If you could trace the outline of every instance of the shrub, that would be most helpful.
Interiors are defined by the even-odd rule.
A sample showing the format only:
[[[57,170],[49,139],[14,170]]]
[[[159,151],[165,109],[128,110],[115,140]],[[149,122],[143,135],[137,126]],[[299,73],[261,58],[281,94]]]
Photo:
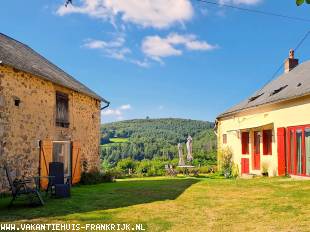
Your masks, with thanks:
[[[135,171],[137,164],[138,163],[130,158],[126,158],[128,159],[123,159],[118,161],[117,165],[117,169],[122,171],[125,174],[132,175]]]
[[[147,176],[161,176],[165,174],[165,166],[168,162],[163,161],[155,159],[153,160],[143,160],[139,162],[137,167],[136,172],[138,175]]]
[[[220,153],[221,160],[220,165],[221,171],[225,178],[229,178],[233,177],[233,165],[232,158],[233,154],[230,148],[226,148],[219,151]]]
[[[104,173],[97,170],[92,170],[88,172],[83,172],[81,176],[80,184],[87,185],[97,184],[107,182],[113,182],[115,178],[115,176],[112,171],[111,173],[110,171]]]

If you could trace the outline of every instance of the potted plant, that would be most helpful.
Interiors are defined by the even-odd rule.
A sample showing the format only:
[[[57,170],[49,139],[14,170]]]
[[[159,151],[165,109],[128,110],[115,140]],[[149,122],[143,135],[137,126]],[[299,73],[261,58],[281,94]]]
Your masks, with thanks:
[[[267,163],[263,163],[262,166],[262,175],[266,177],[268,177],[269,173],[268,175],[268,171],[269,165]]]

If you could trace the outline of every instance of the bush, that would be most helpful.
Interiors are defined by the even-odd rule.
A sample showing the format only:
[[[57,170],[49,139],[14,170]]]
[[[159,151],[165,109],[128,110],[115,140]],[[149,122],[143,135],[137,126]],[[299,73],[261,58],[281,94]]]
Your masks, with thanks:
[[[230,148],[225,148],[220,151],[221,163],[220,162],[221,168],[222,176],[223,174],[225,178],[229,178],[233,177],[233,165],[232,158],[233,154]]]
[[[138,175],[147,176],[161,176],[165,174],[165,165],[169,163],[164,161],[153,159],[155,160],[143,160],[139,162],[137,167],[136,172]]]
[[[134,173],[137,165],[137,162],[131,159],[132,158],[127,158],[125,159],[119,160],[117,164],[117,169],[121,171],[126,175],[126,174],[131,175]]]
[[[113,182],[115,178],[115,176],[112,171],[111,173],[110,171],[104,173],[96,170],[93,170],[89,172],[83,172],[81,176],[80,184],[87,185],[97,184],[102,183],[109,182]]]

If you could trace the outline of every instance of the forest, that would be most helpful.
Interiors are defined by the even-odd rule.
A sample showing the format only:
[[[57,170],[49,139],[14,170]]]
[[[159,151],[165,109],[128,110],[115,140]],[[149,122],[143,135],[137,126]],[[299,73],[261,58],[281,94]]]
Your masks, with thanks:
[[[176,160],[178,156],[177,143],[183,143],[183,153],[186,154],[186,140],[189,134],[193,137],[193,146],[194,164],[201,166],[211,165],[216,163],[216,138],[213,129],[213,123],[205,121],[169,118],[163,119],[141,119],[122,121],[105,124],[101,125],[101,157],[105,165],[111,167],[116,166],[119,160],[130,159],[135,161],[150,160],[161,160],[163,161]]]

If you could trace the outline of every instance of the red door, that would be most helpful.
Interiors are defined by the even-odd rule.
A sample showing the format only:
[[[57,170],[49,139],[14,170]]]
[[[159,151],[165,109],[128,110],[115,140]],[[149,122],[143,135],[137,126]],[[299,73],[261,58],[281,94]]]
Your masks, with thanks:
[[[249,159],[247,158],[241,158],[241,174],[249,174]]]
[[[260,170],[260,133],[259,131],[255,131],[254,134],[254,147],[253,151],[254,149],[253,156],[253,169],[256,170]]]

